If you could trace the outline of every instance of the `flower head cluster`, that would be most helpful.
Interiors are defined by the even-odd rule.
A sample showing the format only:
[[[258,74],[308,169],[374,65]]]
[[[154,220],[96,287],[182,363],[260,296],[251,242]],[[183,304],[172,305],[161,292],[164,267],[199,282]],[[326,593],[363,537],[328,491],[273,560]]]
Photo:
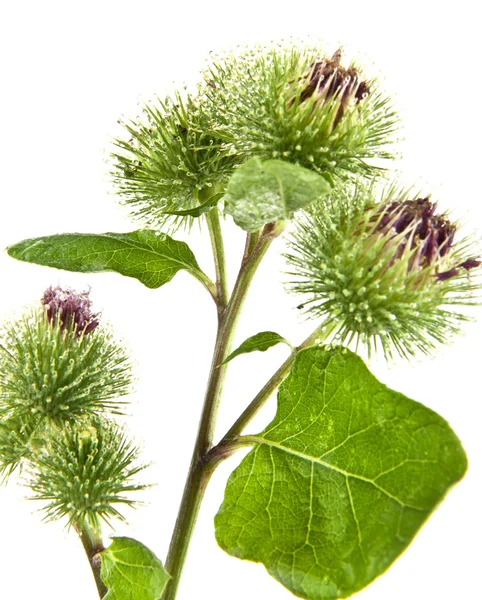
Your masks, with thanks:
[[[264,159],[279,158],[340,179],[373,172],[372,159],[391,157],[387,146],[392,142],[397,120],[389,101],[379,90],[375,80],[368,81],[354,64],[342,67],[340,51],[330,58],[325,57],[318,47],[306,47],[287,44],[249,47],[212,58],[203,74],[204,79],[195,94],[176,94],[171,98],[144,106],[144,117],[125,125],[129,139],[116,141],[119,150],[114,156],[113,179],[125,203],[131,207],[133,215],[152,225],[160,226],[170,219],[179,223],[185,212],[199,206],[213,195],[221,196],[232,171],[251,157]]]
[[[457,225],[450,222],[446,215],[438,214],[436,206],[429,198],[410,197],[410,192],[397,190],[393,187],[384,191],[380,200],[374,186],[356,185],[346,192],[333,195],[321,206],[313,207],[301,220],[294,234],[288,259],[294,268],[291,289],[304,295],[304,306],[312,316],[326,318],[326,324],[334,328],[336,339],[343,342],[361,341],[370,351],[379,347],[389,356],[395,351],[404,356],[412,355],[418,350],[428,354],[437,342],[443,342],[460,329],[460,324],[469,318],[462,308],[476,303],[475,291],[481,291],[478,254],[468,239],[457,241]]]
[[[95,414],[105,411],[117,412],[119,408],[118,398],[130,391],[132,375],[130,361],[123,346],[117,343],[110,332],[103,327],[98,327],[98,321],[91,311],[87,294],[48,288],[43,298],[44,306],[31,310],[15,321],[5,324],[1,333],[0,360],[0,408],[5,419],[15,418],[23,421],[35,419],[61,424],[87,414]]]
[[[48,521],[67,517],[69,525],[81,530],[86,526],[95,531],[99,531],[101,520],[108,521],[111,517],[123,518],[114,505],[122,504],[131,506],[135,503],[124,494],[145,488],[132,480],[145,466],[138,463],[139,449],[130,442],[121,428],[113,423],[106,421],[95,420],[66,425],[61,433],[52,439],[35,455],[30,483],[35,498],[47,501],[44,511]]]

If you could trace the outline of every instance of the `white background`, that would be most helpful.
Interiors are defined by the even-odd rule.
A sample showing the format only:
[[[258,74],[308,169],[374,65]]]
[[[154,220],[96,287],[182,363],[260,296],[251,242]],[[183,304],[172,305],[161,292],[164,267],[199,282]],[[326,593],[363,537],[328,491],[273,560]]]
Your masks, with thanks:
[[[117,118],[137,115],[139,101],[170,89],[173,81],[192,80],[208,52],[233,44],[308,35],[324,38],[330,51],[343,44],[349,57],[353,53],[374,64],[385,77],[385,87],[395,95],[405,123],[404,161],[399,165],[407,181],[423,181],[444,208],[453,207],[454,214],[482,232],[480,177],[480,39],[475,2],[302,2],[201,2],[107,1],[61,2],[9,1],[0,10],[1,101],[0,186],[1,202],[0,247],[24,238],[69,231],[127,231],[134,228],[116,202],[106,176],[109,139],[118,133]],[[145,494],[146,506],[127,513],[129,525],[120,525],[116,533],[137,537],[164,560],[196,429],[215,330],[215,311],[202,287],[183,272],[162,289],[150,291],[136,281],[112,274],[83,276],[16,262],[2,254],[0,308],[3,315],[36,301],[51,283],[84,289],[90,285],[95,306],[131,348],[138,363],[139,381],[131,409],[130,428],[143,445],[145,460],[153,463],[144,480],[159,484]],[[480,484],[482,478],[480,364],[482,348],[481,310],[476,311],[479,322],[433,360],[424,359],[414,364],[373,362],[371,367],[382,381],[433,408],[447,418],[463,441],[471,463],[467,476],[447,497],[407,551],[386,574],[357,596],[360,600],[479,599],[481,553]],[[79,541],[59,524],[41,525],[35,503],[24,500],[28,490],[13,479],[0,493],[0,597],[94,600],[96,593]],[[216,473],[205,500],[179,592],[178,599],[231,600],[292,597],[258,565],[238,561],[219,550],[213,536],[212,519],[220,502],[226,477],[240,457],[233,458]],[[237,342],[261,330],[275,330],[298,344],[313,327],[295,315],[296,299],[285,294],[282,287],[281,241],[276,243],[259,273],[238,332]],[[225,430],[287,353],[279,346],[262,355],[242,357],[233,362],[219,419],[219,434]],[[243,238],[228,222],[227,234],[230,265],[237,267]],[[204,269],[213,272],[205,240],[195,233],[190,244]],[[252,428],[259,430],[275,411],[273,402]]]

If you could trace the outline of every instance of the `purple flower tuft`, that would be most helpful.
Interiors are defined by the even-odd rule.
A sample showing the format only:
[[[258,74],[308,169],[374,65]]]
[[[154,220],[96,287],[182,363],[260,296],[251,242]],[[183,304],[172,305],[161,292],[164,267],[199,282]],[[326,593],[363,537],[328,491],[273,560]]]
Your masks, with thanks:
[[[352,66],[347,69],[341,66],[340,62],[342,54],[340,49],[330,59],[326,58],[317,61],[312,64],[309,74],[306,76],[307,82],[306,86],[301,93],[300,100],[302,102],[313,96],[319,96],[323,101],[328,100],[336,96],[340,98],[340,105],[336,115],[334,125],[336,125],[342,117],[351,99],[354,99],[356,103],[360,102],[364,97],[370,93],[370,87],[368,81],[360,81],[360,76],[357,70]]]
[[[398,257],[402,254],[408,243],[410,249],[417,247],[419,251],[419,263],[424,266],[432,264],[441,256],[447,254],[452,244],[456,230],[455,226],[442,216],[434,214],[437,206],[427,198],[413,200],[408,200],[401,202],[391,202],[384,211],[374,231],[385,231],[390,230],[397,234],[407,234],[401,242],[397,252]]]
[[[42,303],[46,308],[47,317],[50,322],[59,322],[62,329],[73,329],[78,336],[92,332],[99,324],[97,317],[98,315],[91,312],[91,301],[89,297],[89,291],[85,292],[77,292],[70,289],[63,290],[60,286],[54,287],[50,286],[45,292],[42,298]]]
[[[393,260],[401,257],[407,247],[411,250],[416,248],[417,252],[410,266],[423,267],[435,264],[440,258],[446,255],[451,249],[456,231],[456,226],[442,215],[435,214],[436,204],[431,202],[428,198],[420,198],[413,200],[407,200],[402,202],[392,201],[381,215],[374,231],[391,232],[395,235],[400,234],[404,235],[397,248]],[[438,280],[443,281],[458,275],[461,268],[468,270],[480,266],[480,261],[474,258],[469,258],[447,271],[435,274]]]

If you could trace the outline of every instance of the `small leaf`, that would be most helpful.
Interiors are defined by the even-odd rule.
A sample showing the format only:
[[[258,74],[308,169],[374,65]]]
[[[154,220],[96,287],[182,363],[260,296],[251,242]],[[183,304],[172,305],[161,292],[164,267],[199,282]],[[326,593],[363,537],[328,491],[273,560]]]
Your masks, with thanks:
[[[164,569],[160,560],[145,546],[136,540],[125,537],[115,537],[109,547],[101,553],[101,578],[108,590],[103,600],[158,600],[170,578]]]
[[[224,196],[224,192],[216,194],[211,197],[205,202],[199,206],[190,209],[177,211],[164,211],[162,214],[174,215],[179,216],[188,216],[196,218],[209,211],[213,208],[218,204],[220,199]]]
[[[77,233],[62,234],[24,240],[8,248],[8,254],[12,257],[23,261],[70,271],[89,273],[113,271],[128,277],[134,277],[149,288],[157,288],[170,281],[179,270],[185,269],[200,279],[203,275],[191,250],[184,242],[177,241],[166,235],[149,230],[140,230],[128,233],[83,234]]]
[[[428,408],[386,387],[373,376],[358,356],[343,349],[325,350],[319,347],[306,349],[298,354],[291,373],[279,389],[277,414],[271,424],[260,434],[241,438],[255,446],[231,475],[227,485],[224,501],[215,519],[217,541],[232,556],[263,563],[271,575],[296,595],[312,600],[331,600],[347,597],[364,587],[387,569],[408,544],[450,487],[463,476],[467,465],[465,453],[458,439],[445,420]]]
[[[331,184],[325,177],[300,166],[280,160],[272,160],[262,161],[256,157],[249,160],[233,174],[228,184],[225,200],[225,211],[232,216],[236,224],[247,232],[257,232],[264,224],[283,219],[290,219],[296,211],[312,203],[331,191]]]
[[[284,343],[291,347],[291,345],[285,338],[274,332],[267,331],[265,332],[261,332],[248,338],[220,364],[224,364],[230,361],[234,358],[239,355],[256,351],[264,352],[271,347],[280,343]]]

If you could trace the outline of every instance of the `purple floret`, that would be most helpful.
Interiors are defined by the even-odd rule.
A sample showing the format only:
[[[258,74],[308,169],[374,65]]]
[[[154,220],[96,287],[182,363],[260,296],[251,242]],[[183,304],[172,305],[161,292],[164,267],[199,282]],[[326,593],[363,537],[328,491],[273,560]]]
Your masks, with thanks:
[[[457,227],[442,215],[435,214],[436,204],[431,202],[428,198],[420,198],[416,199],[390,203],[381,216],[374,231],[392,232],[396,234],[406,234],[405,238],[401,240],[395,254],[394,259],[401,257],[408,244],[410,249],[418,248],[416,264],[424,267],[435,263],[449,252],[452,247]],[[475,258],[470,258],[444,272],[435,274],[439,281],[444,281],[458,275],[462,267],[467,271],[480,266],[481,262]]]
[[[42,304],[46,307],[47,317],[50,322],[59,322],[63,329],[73,329],[78,336],[87,334],[93,331],[99,324],[96,314],[91,312],[91,301],[89,297],[89,291],[85,292],[77,292],[70,289],[63,290],[60,286],[55,287],[51,286],[45,292],[42,298]]]

